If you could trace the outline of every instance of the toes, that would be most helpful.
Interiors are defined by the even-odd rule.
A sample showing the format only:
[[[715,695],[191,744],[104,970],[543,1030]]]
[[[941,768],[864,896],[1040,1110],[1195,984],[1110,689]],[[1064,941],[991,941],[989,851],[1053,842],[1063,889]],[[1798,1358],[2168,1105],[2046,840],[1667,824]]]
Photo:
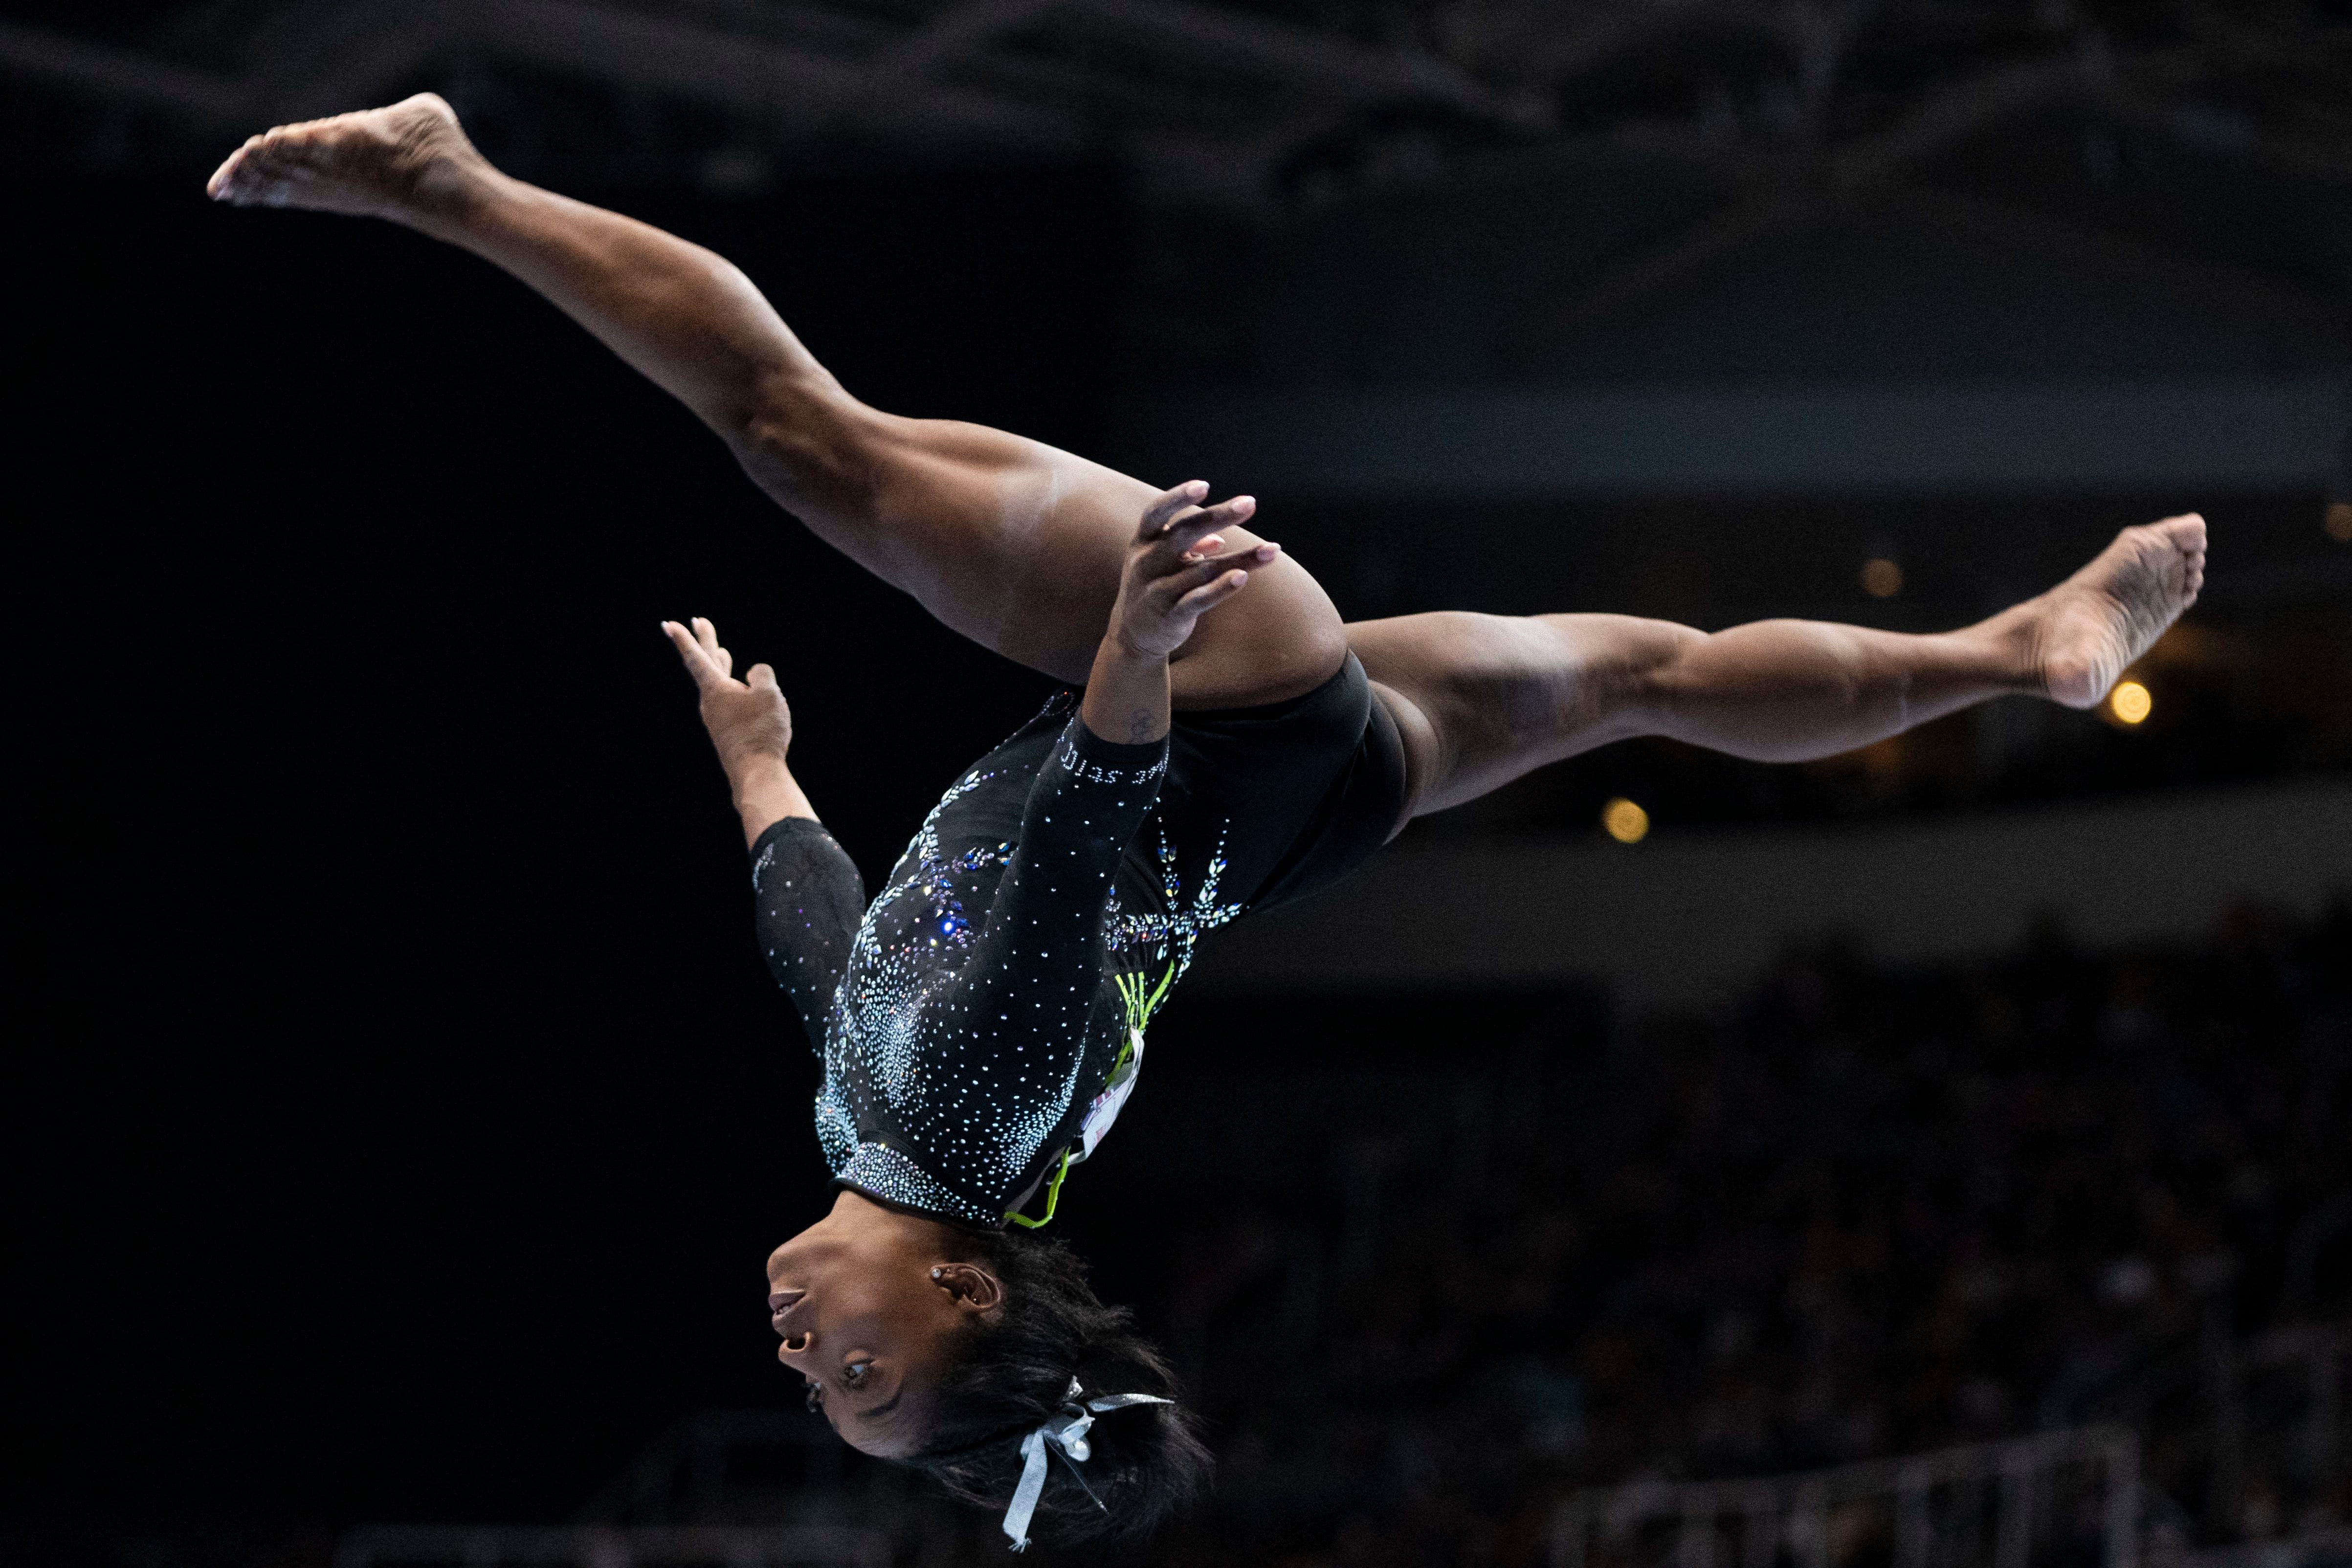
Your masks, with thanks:
[[[265,150],[285,157],[299,157],[310,151],[318,140],[314,130],[324,121],[303,121],[272,127],[261,139]]]
[[[236,200],[241,183],[249,176],[250,165],[262,139],[257,135],[250,138],[225,159],[207,182],[206,191],[215,200]]]
[[[292,200],[296,185],[316,180],[319,144],[310,128],[321,122],[315,121],[277,126],[251,137],[225,162],[207,183],[207,191],[215,199],[239,205],[286,205]]]

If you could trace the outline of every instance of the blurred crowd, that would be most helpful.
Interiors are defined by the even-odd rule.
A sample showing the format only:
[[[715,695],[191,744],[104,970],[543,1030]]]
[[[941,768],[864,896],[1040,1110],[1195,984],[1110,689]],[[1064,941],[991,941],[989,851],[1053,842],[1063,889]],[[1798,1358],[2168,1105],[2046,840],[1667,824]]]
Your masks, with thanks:
[[[1167,1560],[1363,1564],[1541,1561],[1549,1509],[1574,1486],[1630,1478],[1761,1474],[2102,1419],[2199,1425],[2217,1353],[2284,1323],[2344,1322],[2352,1296],[2352,908],[2309,925],[2238,914],[2201,950],[2089,956],[2049,932],[2008,961],[1964,970],[1899,972],[1827,951],[1790,962],[1717,1016],[1604,1029],[1543,1026],[1421,1107],[1381,1126],[1323,1125],[1333,1179],[1320,1204],[1246,1207],[1194,1226],[1171,1341],[1220,1434],[1219,1503]],[[2261,1451],[2222,1478],[2208,1438],[2150,1433],[2155,1502],[2197,1541],[2238,1540],[2352,1519],[2352,1482],[2265,1470]]]

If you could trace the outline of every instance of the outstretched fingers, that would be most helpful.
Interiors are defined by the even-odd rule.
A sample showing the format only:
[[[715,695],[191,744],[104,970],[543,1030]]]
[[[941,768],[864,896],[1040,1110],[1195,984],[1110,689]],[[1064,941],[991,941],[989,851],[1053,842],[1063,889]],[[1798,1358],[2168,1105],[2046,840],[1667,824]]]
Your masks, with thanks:
[[[1139,543],[1157,539],[1178,516],[1194,507],[1207,496],[1209,488],[1205,481],[1190,480],[1160,494],[1143,511],[1137,537]]]
[[[1237,569],[1245,576],[1247,571],[1271,563],[1280,553],[1280,546],[1269,540],[1237,550],[1193,560],[1190,559],[1160,580],[1180,600],[1187,598],[1194,589],[1213,582]]]
[[[706,618],[695,617],[690,623],[698,643],[722,674],[732,675],[732,654],[719,643],[714,623]]]
[[[693,618],[691,627],[669,621],[661,622],[661,629],[677,651],[690,676],[702,690],[736,685],[730,677],[731,655],[717,643],[715,628],[706,618]]]
[[[1169,524],[1163,536],[1163,548],[1187,559],[1195,555],[1223,549],[1224,529],[1241,527],[1255,514],[1255,497],[1240,496],[1177,517]]]
[[[1124,569],[1113,631],[1129,652],[1167,658],[1184,643],[1202,614],[1238,592],[1247,582],[1251,570],[1275,561],[1280,548],[1270,542],[1252,542],[1236,550],[1225,550],[1225,529],[1237,528],[1255,514],[1255,500],[1244,495],[1206,508],[1196,504],[1206,497],[1206,484],[1194,480],[1160,495],[1148,509]]]
[[[1160,547],[1176,558],[1221,548],[1223,540],[1217,536],[1222,529],[1239,527],[1255,514],[1255,497],[1240,495],[1209,507],[1200,505],[1209,493],[1206,482],[1195,479],[1163,493],[1145,511],[1137,540]]]
[[[1244,570],[1233,570],[1223,572],[1212,580],[1185,592],[1176,602],[1180,612],[1196,617],[1232,598],[1246,585],[1249,573]]]
[[[1251,570],[1272,562],[1279,554],[1281,547],[1270,541],[1184,565],[1157,580],[1153,588],[1175,614],[1187,619],[1197,619],[1198,615],[1232,597],[1246,585]]]

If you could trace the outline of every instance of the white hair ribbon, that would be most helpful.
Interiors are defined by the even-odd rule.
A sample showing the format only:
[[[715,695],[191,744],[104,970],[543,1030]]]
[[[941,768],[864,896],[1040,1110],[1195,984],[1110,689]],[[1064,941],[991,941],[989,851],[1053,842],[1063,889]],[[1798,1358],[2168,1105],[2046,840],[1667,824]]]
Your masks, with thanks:
[[[1073,1377],[1060,1413],[1025,1436],[1020,1445],[1024,1468],[1002,1524],[1014,1552],[1026,1551],[1028,1528],[1046,1481],[1049,1446],[1061,1451],[1083,1490],[1093,1495],[1075,1468],[1090,1458],[1091,1447],[1087,1435],[1097,1414],[1137,1405],[1174,1403],[1170,1399],[1139,1393],[1100,1396],[1080,1402],[1080,1383]]]

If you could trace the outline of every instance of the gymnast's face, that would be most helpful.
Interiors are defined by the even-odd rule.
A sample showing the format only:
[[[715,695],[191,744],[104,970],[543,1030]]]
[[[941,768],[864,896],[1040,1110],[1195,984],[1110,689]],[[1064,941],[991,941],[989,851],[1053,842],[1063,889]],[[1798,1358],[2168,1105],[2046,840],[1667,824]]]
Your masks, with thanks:
[[[827,1217],[774,1250],[768,1262],[772,1322],[782,1341],[779,1358],[805,1380],[813,1401],[841,1437],[859,1450],[887,1458],[903,1458],[921,1450],[930,1415],[929,1393],[950,1362],[956,1338],[1003,1301],[1003,1285],[987,1270],[950,1260],[956,1236],[947,1225],[888,1209],[854,1192],[843,1191]]]

